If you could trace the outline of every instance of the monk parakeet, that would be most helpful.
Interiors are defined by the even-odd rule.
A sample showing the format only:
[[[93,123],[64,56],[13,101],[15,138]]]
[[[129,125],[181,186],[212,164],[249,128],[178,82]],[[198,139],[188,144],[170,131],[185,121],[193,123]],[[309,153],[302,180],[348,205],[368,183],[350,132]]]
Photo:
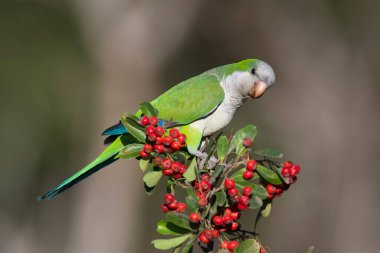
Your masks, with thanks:
[[[171,127],[179,127],[181,132],[187,135],[187,148],[190,153],[196,156],[203,156],[198,150],[203,137],[211,135],[226,126],[232,119],[235,113],[248,98],[258,98],[269,88],[274,85],[275,79],[275,75],[273,70],[270,65],[260,60],[254,59],[248,59],[243,61],[214,68],[199,75],[182,82],[173,87],[152,101],[150,102],[158,111],[158,117],[161,122],[172,122]],[[109,128],[102,133],[111,136],[107,139],[113,141],[102,154],[85,167],[64,181],[56,187],[39,197],[40,200],[46,198],[50,199],[87,177],[93,173],[110,164],[118,159],[118,155],[125,145],[130,144],[133,138],[128,138],[130,135],[124,125],[120,123]],[[142,112],[138,111],[135,116],[141,116]]]

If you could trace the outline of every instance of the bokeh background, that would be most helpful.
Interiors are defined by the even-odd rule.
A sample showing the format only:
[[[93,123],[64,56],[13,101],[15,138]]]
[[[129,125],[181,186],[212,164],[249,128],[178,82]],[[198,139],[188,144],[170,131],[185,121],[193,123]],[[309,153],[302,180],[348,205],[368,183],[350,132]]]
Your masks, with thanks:
[[[153,99],[174,84],[212,67],[248,58],[260,58],[274,66],[278,84],[258,100],[246,103],[225,131],[252,123],[258,126],[260,131],[255,146],[260,147],[274,147],[284,151],[287,158],[298,161],[303,169],[299,182],[276,202],[271,216],[259,224],[263,242],[274,252],[304,252],[308,246],[315,245],[315,252],[380,252],[379,236],[380,232],[379,164],[380,140],[379,130],[380,32],[380,1],[329,0],[303,1],[250,1],[106,0],[74,0],[70,1],[38,0],[1,0],[0,5],[0,223],[0,252],[17,253],[156,252],[149,242],[155,238],[155,222],[161,217],[159,193],[149,198],[143,191],[141,173],[135,161],[121,161],[97,173],[51,202],[37,202],[35,198],[90,161],[103,149],[101,131],[117,121],[122,111],[134,112],[141,101]]]

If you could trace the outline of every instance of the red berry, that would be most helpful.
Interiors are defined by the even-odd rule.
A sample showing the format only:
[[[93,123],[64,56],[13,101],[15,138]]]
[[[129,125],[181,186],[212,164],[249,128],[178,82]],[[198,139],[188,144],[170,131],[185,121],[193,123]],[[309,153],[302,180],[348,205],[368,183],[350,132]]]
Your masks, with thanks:
[[[287,161],[283,163],[283,167],[286,167],[290,168],[294,165],[293,164],[291,161]]]
[[[239,212],[233,212],[231,215],[232,219],[234,220],[238,220],[240,217],[241,213]]]
[[[156,136],[155,134],[149,134],[148,133],[147,138],[150,142],[155,142],[157,137]]]
[[[163,160],[159,157],[155,157],[153,160],[153,164],[156,166],[157,166],[161,165],[162,161]]]
[[[232,214],[232,211],[228,208],[226,208],[224,212],[224,216],[227,216]]]
[[[207,238],[204,233],[201,233],[198,238],[199,238],[199,239],[202,243],[207,244],[211,241],[208,239]]]
[[[294,165],[290,170],[290,175],[293,177],[297,176],[297,174],[298,174],[300,170],[300,166],[298,165]]]
[[[202,174],[200,177],[202,181],[207,181],[207,183],[210,179],[210,175],[208,174]]]
[[[162,165],[164,169],[171,169],[172,163],[172,162],[169,158],[165,158],[162,162]]]
[[[170,169],[165,169],[162,171],[163,175],[167,176],[171,176],[173,173],[174,172]]]
[[[267,193],[267,198],[270,200],[274,198],[274,195]]]
[[[261,245],[259,253],[266,253],[266,251],[264,247],[262,246]]]
[[[195,223],[199,223],[200,221],[200,215],[201,214],[197,213],[194,212],[190,214],[189,217],[190,222]]]
[[[274,195],[276,192],[276,187],[274,185],[268,184],[266,187],[267,192],[272,195]]]
[[[143,148],[144,152],[149,153],[150,153],[154,150],[153,149],[152,145],[148,144],[145,144]]]
[[[186,142],[186,136],[187,135],[181,134],[177,137],[177,141],[182,145],[184,145]]]
[[[163,142],[163,137],[157,136],[155,142],[156,140],[156,144],[162,144]]]
[[[231,216],[232,215],[226,215],[228,216],[224,216],[223,218],[223,222],[226,226],[227,225],[231,224],[233,220]]]
[[[227,192],[230,197],[233,197],[238,195],[239,193],[237,189],[235,188],[231,188],[233,189],[229,189],[228,192]]]
[[[236,241],[230,241],[228,244],[228,249],[232,251],[238,246],[238,242]]]
[[[240,199],[240,202],[239,203],[243,204],[241,205],[249,206],[250,202],[250,198],[246,196],[242,196]]]
[[[252,188],[248,186],[246,187],[244,187],[243,190],[243,194],[244,196],[248,196],[248,197],[252,195]]]
[[[170,146],[173,140],[172,139],[170,136],[165,136],[163,140],[163,144],[166,146]]]
[[[213,232],[209,229],[205,229],[207,230],[203,230],[205,231],[203,232],[205,236],[208,240],[212,240],[214,236],[213,237]]]
[[[230,179],[226,179],[224,182],[224,186],[226,189],[230,189],[234,188],[235,184],[234,180]]]
[[[244,138],[243,141],[243,146],[247,148],[251,147],[253,143],[249,138]]]
[[[215,225],[219,226],[223,224],[223,218],[219,216],[214,216],[212,220]]]
[[[199,185],[201,187],[202,191],[206,192],[209,191],[210,187],[210,183],[209,183],[206,181],[201,181]]]
[[[143,116],[140,120],[140,124],[144,126],[148,125],[149,123],[149,117],[145,116]]]
[[[172,164],[171,168],[174,173],[176,173],[180,172],[181,167],[181,163],[177,161],[173,163]]]
[[[198,202],[201,207],[203,207],[207,206],[208,202],[207,198],[205,197],[204,197],[200,199],[199,200]]]
[[[172,194],[169,193],[164,196],[164,201],[166,204],[170,204],[174,202],[175,198]]]
[[[171,148],[176,151],[177,151],[181,149],[181,146],[179,142],[174,141],[173,143],[172,141]]]
[[[174,200],[173,202],[167,205],[170,211],[171,210],[176,210],[177,209],[179,204],[178,201]]]
[[[187,205],[184,203],[179,203],[176,211],[180,213],[185,212],[187,208]]]
[[[243,204],[239,202],[237,205],[237,209],[241,211],[243,211],[249,208],[248,207],[247,205],[243,205]]]
[[[155,133],[156,135],[160,137],[163,135],[164,135],[165,131],[165,129],[163,127],[159,126],[157,128],[156,126]]]
[[[235,195],[237,196],[230,197],[231,202],[236,203],[240,202],[241,196],[239,195]]]
[[[158,120],[156,116],[153,116],[149,118],[149,123],[152,125],[156,126],[158,124]]]
[[[157,145],[154,145],[154,150],[158,153],[163,153],[164,151],[164,146],[159,144],[155,144]]]
[[[180,133],[178,129],[174,128],[173,128],[171,129],[170,129],[169,133],[172,138],[177,138],[178,137]]]
[[[161,211],[162,209],[163,213],[167,213],[169,211],[168,207],[164,204],[161,205]]]
[[[228,247],[228,243],[229,245],[228,241],[222,241],[220,245],[220,248],[223,249],[227,249]]]
[[[233,222],[232,221],[230,230],[233,231],[237,230],[239,226],[239,223],[235,222]]]
[[[145,130],[147,135],[153,134],[151,135],[155,134],[155,127],[151,125],[148,125]]]
[[[183,174],[186,170],[187,169],[186,165],[182,164],[180,170],[180,172],[178,173]]]
[[[216,229],[212,230],[213,234],[213,238],[217,238],[219,235],[219,234],[218,230],[214,230]]]
[[[283,189],[279,187],[278,189],[277,187],[275,191],[276,195],[277,195],[282,193],[283,191]]]
[[[180,173],[176,173],[171,176],[175,179],[179,179],[182,175]]]
[[[144,151],[144,150],[141,150],[139,155],[140,155],[141,158],[146,158],[150,155],[148,154],[145,152]]]
[[[254,172],[249,170],[246,170],[243,174],[243,178],[246,180],[248,180],[252,178],[253,178]]]
[[[257,163],[256,160],[249,160],[246,162],[246,166],[247,170],[254,171],[256,168]]]
[[[290,168],[288,167],[283,167],[281,172],[282,176],[287,177],[291,176],[290,175]]]

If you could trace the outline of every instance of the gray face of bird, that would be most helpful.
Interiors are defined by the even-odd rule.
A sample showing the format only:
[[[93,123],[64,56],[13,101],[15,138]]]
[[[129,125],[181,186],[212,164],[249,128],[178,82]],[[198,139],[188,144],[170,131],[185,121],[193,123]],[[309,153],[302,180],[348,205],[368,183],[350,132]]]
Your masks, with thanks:
[[[262,61],[258,63],[256,67],[251,70],[251,73],[254,77],[254,82],[248,93],[250,97],[255,99],[260,97],[264,94],[266,90],[274,85],[275,81],[275,75],[272,67],[268,64]]]

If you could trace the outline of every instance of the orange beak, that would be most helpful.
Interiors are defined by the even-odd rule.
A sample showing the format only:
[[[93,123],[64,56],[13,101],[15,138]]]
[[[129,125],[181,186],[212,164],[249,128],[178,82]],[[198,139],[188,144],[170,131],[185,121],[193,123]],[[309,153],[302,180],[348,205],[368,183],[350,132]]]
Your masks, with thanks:
[[[268,87],[268,85],[262,81],[257,81],[249,92],[249,96],[252,98],[258,98],[262,96],[267,89]]]

